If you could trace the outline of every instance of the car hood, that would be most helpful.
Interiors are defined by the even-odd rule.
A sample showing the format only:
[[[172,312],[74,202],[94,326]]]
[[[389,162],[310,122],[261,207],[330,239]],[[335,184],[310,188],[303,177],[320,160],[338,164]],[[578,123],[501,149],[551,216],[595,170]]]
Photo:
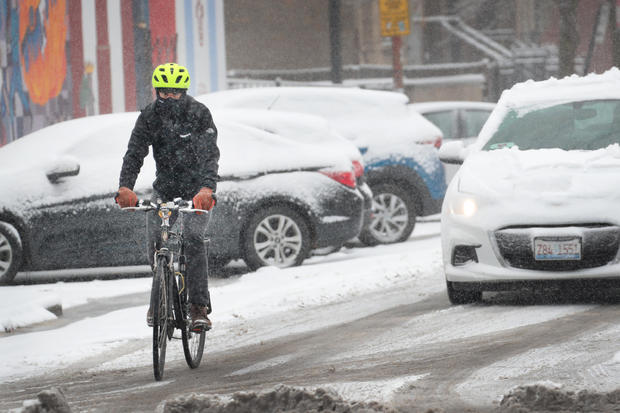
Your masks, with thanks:
[[[559,149],[551,149],[520,151],[516,148],[475,152],[468,157],[459,172],[458,187],[459,192],[497,199],[505,198],[517,200],[527,199],[540,201],[544,200],[557,203],[573,203],[578,199],[616,199],[620,197],[620,189],[616,183],[620,170],[620,146],[613,145],[607,148],[594,151],[566,151]]]

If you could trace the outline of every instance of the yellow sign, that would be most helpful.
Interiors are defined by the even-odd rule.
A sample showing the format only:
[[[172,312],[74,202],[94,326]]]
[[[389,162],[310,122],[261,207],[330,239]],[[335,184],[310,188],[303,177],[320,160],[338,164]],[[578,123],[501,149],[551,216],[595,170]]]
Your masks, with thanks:
[[[408,35],[410,32],[409,17],[408,4],[408,0],[379,0],[379,4],[381,25],[381,34],[388,37],[395,36]]]

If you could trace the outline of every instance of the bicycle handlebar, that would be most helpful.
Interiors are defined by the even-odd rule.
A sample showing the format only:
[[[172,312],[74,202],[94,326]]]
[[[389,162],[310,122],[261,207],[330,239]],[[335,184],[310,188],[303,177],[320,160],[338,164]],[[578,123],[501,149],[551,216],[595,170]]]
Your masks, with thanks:
[[[134,207],[127,207],[121,208],[122,210],[133,211],[145,211],[159,210],[163,208],[170,210],[177,210],[180,212],[186,213],[193,212],[208,213],[211,211],[201,209],[193,208],[193,204],[192,201],[182,200],[184,199],[177,198],[177,199],[167,202],[154,203],[150,200],[139,200],[137,205]]]

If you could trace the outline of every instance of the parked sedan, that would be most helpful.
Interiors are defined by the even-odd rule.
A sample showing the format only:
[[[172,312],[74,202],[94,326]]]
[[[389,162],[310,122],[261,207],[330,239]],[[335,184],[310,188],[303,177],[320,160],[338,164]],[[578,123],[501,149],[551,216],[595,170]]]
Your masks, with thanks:
[[[435,125],[407,108],[408,97],[401,93],[344,88],[318,87],[271,87],[228,90],[199,96],[199,100],[215,110],[227,108],[249,108],[306,113],[326,118],[337,131],[356,145],[363,155],[366,179],[373,193],[373,215],[358,237],[366,244],[401,242],[409,237],[414,228],[417,216],[425,216],[439,212],[446,187],[443,167],[433,147],[421,143],[441,141],[441,132]]]
[[[113,202],[122,159],[137,113],[126,113],[88,117],[59,123],[40,130],[0,148],[0,282],[10,282],[19,270],[42,270],[146,264],[143,216],[121,211]],[[300,143],[244,125],[216,120],[219,132],[221,182],[218,187],[218,203],[212,214],[208,232],[210,261],[220,263],[240,257],[253,269],[263,265],[288,266],[301,264],[311,249],[339,245],[358,234],[361,228],[363,215],[363,198],[357,187],[351,162],[347,156],[337,152],[326,153],[319,146]],[[135,187],[138,197],[149,198],[155,173],[154,160],[148,155]]]
[[[441,231],[443,258],[448,295],[452,303],[459,304],[480,301],[483,291],[558,283],[580,288],[594,286],[620,286],[620,219],[618,178],[620,171],[620,70],[614,69],[603,74],[518,84],[505,91],[474,144],[466,149],[461,141],[443,145],[439,155],[444,162],[464,162],[447,190],[441,214]]]
[[[364,222],[368,223],[371,218],[372,208],[372,193],[366,181],[364,173],[364,161],[362,155],[356,146],[337,132],[325,118],[318,116],[300,113],[295,113],[261,109],[221,109],[214,111],[214,116],[220,120],[228,120],[242,123],[298,142],[320,146],[324,152],[341,153],[349,158],[355,174],[356,184],[364,198]]]

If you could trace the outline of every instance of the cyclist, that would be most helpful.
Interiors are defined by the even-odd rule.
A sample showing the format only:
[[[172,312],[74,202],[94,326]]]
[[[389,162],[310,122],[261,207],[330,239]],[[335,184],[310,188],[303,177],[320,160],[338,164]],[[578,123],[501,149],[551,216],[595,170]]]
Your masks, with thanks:
[[[166,63],[156,67],[152,76],[152,82],[157,98],[141,111],[130,137],[120,173],[119,188],[114,200],[122,207],[135,206],[138,200],[133,188],[150,146],[156,163],[156,178],[153,184],[152,201],[170,201],[175,198],[192,199],[195,208],[209,210],[215,205],[214,196],[218,179],[218,165],[220,153],[217,144],[217,130],[208,108],[186,94],[191,80],[186,68],[175,63]],[[208,270],[204,238],[208,223],[208,214],[187,214],[184,225],[185,250],[192,329],[211,329],[211,323],[207,315],[211,312],[211,303],[208,288]],[[160,242],[159,224],[160,220],[154,211],[147,214],[147,251],[149,262],[153,267],[155,250]],[[148,308],[147,325],[152,326],[152,309]],[[171,223],[178,217],[176,213],[172,218]]]

